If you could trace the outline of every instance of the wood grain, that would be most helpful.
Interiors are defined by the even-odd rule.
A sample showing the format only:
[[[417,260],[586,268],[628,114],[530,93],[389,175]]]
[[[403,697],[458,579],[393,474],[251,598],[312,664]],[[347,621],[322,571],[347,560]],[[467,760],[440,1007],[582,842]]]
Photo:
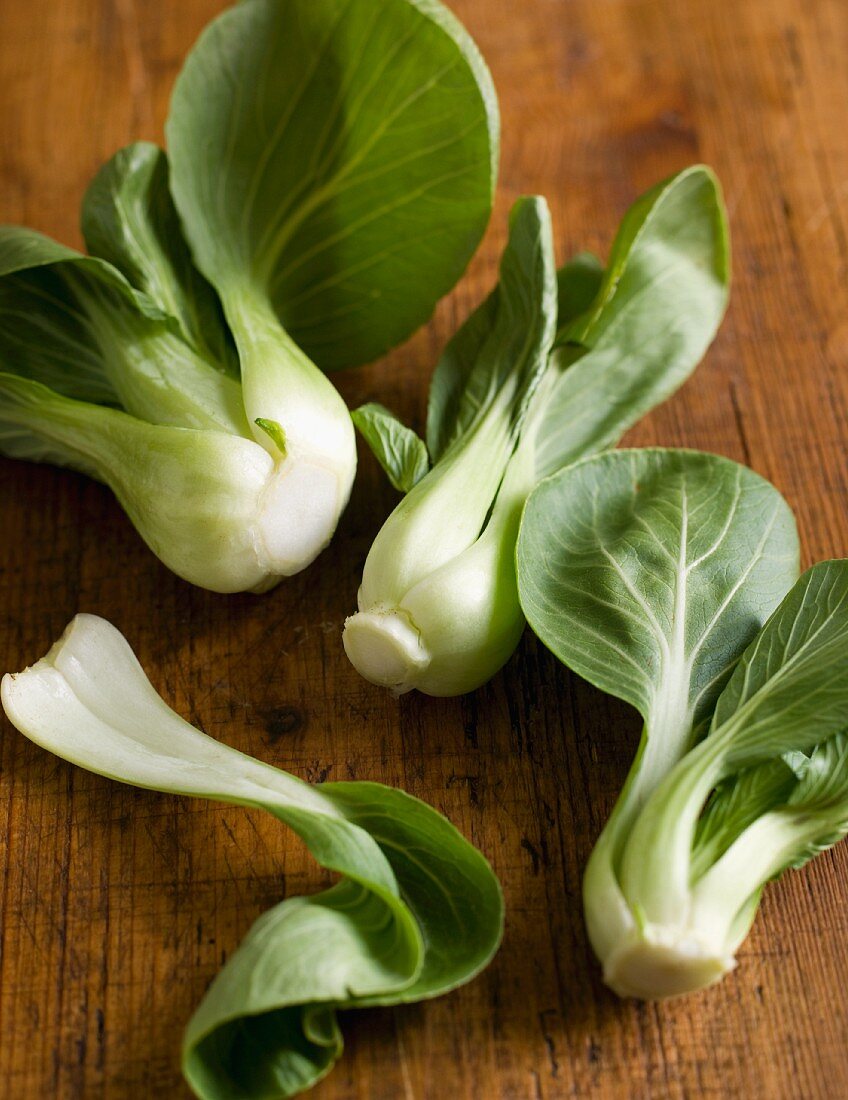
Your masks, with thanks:
[[[360,680],[343,655],[339,637],[370,541],[395,498],[365,455],[353,501],[332,547],[314,568],[265,597],[215,597],[176,580],[147,552],[106,489],[67,472],[7,462],[0,463],[0,670],[17,669],[42,653],[78,609],[101,613],[125,631],[159,689],[180,712],[227,742],[310,778],[366,778],[400,785],[443,810],[490,857],[504,885],[509,915],[504,946],[492,967],[475,983],[434,1003],[343,1017],[348,1050],[336,1071],[312,1093],[317,1100],[556,1100],[567,1097],[840,1098],[848,1095],[848,845],[769,890],[737,972],[715,990],[661,1007],[622,1003],[604,989],[587,945],[579,904],[580,871],[623,778],[638,733],[634,716],[569,675],[528,636],[506,670],[485,688],[461,700],[393,699]],[[622,211],[641,189],[695,159],[713,164],[724,184],[732,219],[735,282],[730,315],[707,361],[679,395],[638,426],[629,442],[694,446],[744,460],[777,483],[799,514],[806,562],[848,553],[845,438],[848,432],[848,5],[835,0],[454,0],[493,68],[504,111],[504,146],[497,218],[469,274],[426,329],[384,362],[340,379],[351,403],[377,397],[421,425],[427,379],[439,347],[492,279],[509,203],[521,193],[542,192],[551,200],[561,258],[580,246],[605,251]],[[322,880],[297,841],[261,814],[134,791],[70,768],[29,744],[4,721],[0,735],[0,935],[0,1092],[14,1099],[186,1097],[177,1066],[180,1031],[214,973],[257,915],[284,895],[315,890]],[[216,0],[30,0],[0,2],[0,220],[26,223],[76,245],[79,196],[100,162],[129,139],[160,139],[170,88],[186,49],[220,5]]]

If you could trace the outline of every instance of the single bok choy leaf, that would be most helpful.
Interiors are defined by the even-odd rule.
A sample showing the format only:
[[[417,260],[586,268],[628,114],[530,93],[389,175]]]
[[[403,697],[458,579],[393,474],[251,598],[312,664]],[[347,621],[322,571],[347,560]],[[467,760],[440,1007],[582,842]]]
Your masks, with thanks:
[[[24,672],[2,679],[2,704],[9,719],[27,737],[66,760],[101,775],[158,791],[209,798],[266,810],[299,834],[319,863],[343,876],[332,888],[307,898],[288,898],[258,920],[212,984],[186,1031],[182,1065],[189,1084],[201,1100],[267,1100],[290,1097],[311,1086],[329,1071],[343,1049],[335,1011],[369,1005],[389,1005],[436,996],[466,982],[488,963],[500,942],[503,898],[487,861],[437,811],[398,790],[367,782],[332,782],[313,786],[213,740],[178,717],[155,692],[123,636],[103,618],[79,614],[46,656]]]
[[[519,584],[523,608],[535,633],[565,664],[600,688],[636,706],[645,721],[641,744],[617,805],[591,856],[584,879],[584,903],[590,939],[604,967],[605,980],[620,994],[656,999],[697,989],[718,979],[734,965],[734,953],[749,929],[765,881],[836,840],[848,826],[848,772],[845,742],[833,739],[848,727],[848,693],[843,686],[848,655],[848,562],[818,565],[796,583],[798,550],[794,519],[779,493],[757,475],[723,458],[682,451],[620,451],[585,460],[543,482],[528,500],[518,545]]]
[[[529,493],[543,477],[585,456],[612,446],[631,425],[675,390],[695,368],[713,338],[726,308],[729,280],[727,225],[718,183],[708,169],[696,165],[650,190],[625,214],[605,271],[594,257],[581,253],[554,278],[552,268],[509,260],[533,245],[528,235],[513,235],[504,258],[516,268],[470,317],[444,351],[431,383],[426,438],[432,469],[424,477],[416,464],[413,486],[379,533],[367,558],[358,600],[359,612],[347,620],[343,642],[350,658],[365,678],[399,692],[415,688],[433,695],[460,694],[483,684],[505,663],[518,643],[524,624],[516,583],[514,553],[522,509]],[[362,430],[395,485],[406,487],[396,468],[400,426],[383,415]],[[558,308],[556,334],[552,335],[551,308]],[[407,452],[421,455],[421,447],[407,442]],[[528,374],[531,385],[516,384]]]
[[[429,317],[438,299],[454,285],[478,244],[490,215],[498,152],[498,119],[495,95],[487,69],[465,29],[435,0],[259,0],[227,10],[208,26],[189,55],[175,86],[166,128],[173,195],[196,265],[218,292],[238,350],[246,414],[258,442],[283,461],[295,501],[309,498],[315,539],[327,544],[349,495],[357,461],[353,426],[341,397],[323,372],[372,360],[402,340]]]
[[[369,403],[353,411],[352,416],[354,423],[373,451],[394,487],[404,493],[408,493],[429,470],[430,466],[426,445],[412,430],[401,423],[388,409],[377,403]]]

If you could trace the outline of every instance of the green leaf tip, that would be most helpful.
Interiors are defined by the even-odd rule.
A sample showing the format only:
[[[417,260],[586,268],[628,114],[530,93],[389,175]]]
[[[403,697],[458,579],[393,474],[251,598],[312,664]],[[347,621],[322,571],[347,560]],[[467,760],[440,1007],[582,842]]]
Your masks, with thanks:
[[[390,410],[377,403],[368,403],[352,411],[351,416],[356,427],[369,446],[394,487],[404,493],[408,492],[429,472],[430,464],[426,446],[417,434],[398,420]]]
[[[281,425],[276,421],[264,418],[256,418],[254,423],[265,432],[274,444],[282,457],[286,456],[286,440],[285,433]]]

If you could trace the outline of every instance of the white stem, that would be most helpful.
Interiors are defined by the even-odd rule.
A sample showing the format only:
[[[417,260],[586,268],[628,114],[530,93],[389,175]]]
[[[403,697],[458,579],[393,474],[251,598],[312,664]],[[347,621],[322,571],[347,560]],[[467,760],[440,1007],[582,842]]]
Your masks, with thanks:
[[[0,697],[9,720],[27,737],[60,757],[100,775],[145,788],[267,807],[300,807],[337,818],[339,811],[312,786],[215,741],[180,718],[156,693],[123,635],[105,619],[80,613],[45,657],[24,672],[3,676]]]
[[[734,934],[738,915],[747,905],[752,895],[757,895],[765,883],[784,868],[808,843],[813,843],[824,829],[821,820],[803,808],[795,812],[791,807],[765,814],[752,823],[692,887],[692,914],[690,923],[700,934],[729,945],[731,950],[737,949],[739,936]]]
[[[244,409],[255,439],[274,459],[278,470],[267,491],[259,527],[275,571],[286,576],[305,568],[329,543],[350,495],[357,463],[354,427],[345,403],[330,381],[287,335],[267,300],[239,292],[224,293],[224,307],[237,343],[241,365]],[[256,421],[267,420],[279,426],[283,440],[275,441]]]

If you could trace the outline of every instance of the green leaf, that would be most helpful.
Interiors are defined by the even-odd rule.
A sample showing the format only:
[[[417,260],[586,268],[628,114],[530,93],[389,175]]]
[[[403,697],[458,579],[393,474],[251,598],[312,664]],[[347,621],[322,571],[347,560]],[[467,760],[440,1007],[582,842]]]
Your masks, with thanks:
[[[257,418],[255,422],[268,436],[272,440],[281,456],[285,456],[287,450],[285,433],[281,425],[277,422],[269,419],[261,418]]]
[[[530,416],[535,438],[537,472],[539,479],[586,455],[615,444],[629,427],[676,390],[694,370],[715,335],[727,305],[729,289],[729,247],[726,217],[718,181],[708,168],[695,165],[645,193],[628,211],[617,235],[600,289],[592,306],[560,330],[552,363],[561,376]]]
[[[807,759],[802,772],[796,775],[796,784],[786,804],[796,810],[804,812],[835,812],[848,821],[848,732],[841,731],[816,746]]]
[[[143,327],[149,319],[155,329],[165,320],[157,312],[147,318],[133,300],[131,289],[114,269],[98,260],[92,260],[32,230],[8,225],[0,227],[0,363],[5,370],[33,378],[68,396],[106,404],[119,404],[120,398],[84,311],[80,307],[73,289],[62,276],[65,271],[77,268],[88,275],[90,282],[102,284],[102,293],[122,300],[123,309],[129,314],[140,313],[138,324]]]
[[[754,821],[783,804],[797,785],[799,775],[781,756],[760,765],[745,769],[721,782],[712,795],[698,823],[692,853],[691,877],[696,880],[709,869]]]
[[[178,320],[182,335],[201,356],[238,376],[238,360],[215,291],[194,266],[168,186],[168,165],[165,153],[152,143],[138,142],[119,150],[99,171],[85,192],[81,213],[82,232],[89,252],[112,263],[134,287],[144,292],[166,314]]]
[[[427,448],[433,463],[438,462],[452,441],[460,436],[467,424],[458,420],[461,408],[468,416],[470,408],[462,402],[470,377],[486,343],[494,330],[499,313],[499,294],[497,286],[470,315],[447,344],[436,366],[429,389],[426,432]]]
[[[177,81],[166,128],[174,198],[198,266],[221,294],[237,339],[241,325],[228,300],[233,288],[268,301],[293,340],[326,371],[371,360],[401,341],[429,317],[437,300],[456,283],[483,234],[491,208],[498,150],[497,106],[490,76],[474,44],[455,18],[436,0],[257,0],[224,11],[202,34]]]
[[[101,618],[80,615],[46,657],[24,673],[3,678],[2,701],[8,717],[26,736],[58,755],[92,771],[143,787],[264,808],[289,826],[302,838],[320,863],[344,876],[336,886],[311,898],[289,898],[259,919],[215,980],[186,1031],[183,1062],[187,1079],[202,1100],[265,1100],[293,1096],[323,1077],[342,1050],[335,1009],[411,1001],[445,992],[470,979],[492,958],[502,932],[502,901],[497,881],[485,859],[436,811],[403,793],[372,783],[330,783],[314,787],[217,742],[184,722],[159,699],[122,636]]]
[[[559,334],[563,337],[568,331],[570,326],[590,308],[597,298],[603,283],[604,275],[603,265],[597,257],[588,252],[580,252],[560,269],[557,276],[558,284],[558,322]]]
[[[722,843],[712,862],[705,859],[711,845],[697,842],[693,854],[691,895],[688,900],[688,922],[702,935],[724,937],[730,950],[735,951],[747,933],[754,918],[763,886],[789,868],[799,868],[848,834],[848,736],[840,731],[817,745],[799,768],[801,753],[795,753],[796,771],[783,766],[793,779],[785,780],[779,798],[773,788],[771,800],[753,798],[744,808],[745,818],[730,844]],[[725,789],[735,782],[742,790],[735,803],[743,810],[742,796],[750,787],[749,776],[774,775],[781,764],[773,758],[726,779],[721,786]],[[676,786],[685,785],[688,777],[682,764]],[[721,734],[716,732],[708,740],[720,744]],[[815,699],[810,700],[811,717],[815,712]],[[848,704],[844,712],[848,725]]]
[[[500,416],[507,423],[512,446],[517,440],[527,408],[545,369],[556,326],[557,290],[549,209],[543,198],[529,197],[516,201],[510,215],[510,237],[500,265],[500,280],[495,292],[472,315],[449,344],[434,374],[428,414],[438,421],[432,430],[428,427],[428,440],[432,440],[434,462],[485,419]]]
[[[355,425],[366,441],[395,488],[404,493],[409,492],[428,471],[430,464],[426,446],[416,433],[402,424],[388,409],[378,403],[367,403],[351,413]]]
[[[824,850],[834,845],[848,834],[848,734],[840,732],[814,748],[806,768],[787,801],[786,812],[802,822],[808,834],[803,845],[799,844],[792,853],[788,866],[797,869]],[[811,837],[809,826],[812,817],[819,818],[819,827]],[[846,726],[848,726],[848,708],[846,708]]]
[[[743,768],[788,751],[807,752],[823,741],[848,728],[848,560],[835,560],[818,563],[804,574],[745,653],[716,706],[711,730],[728,742],[727,767]]]
[[[451,441],[467,430],[476,412],[475,404],[467,398],[469,380],[487,342],[492,340],[500,312],[498,285],[467,319],[447,345],[435,369],[429,391],[427,425],[427,446],[434,462],[440,458]],[[589,253],[581,253],[557,272],[558,325],[562,326],[586,310],[596,295],[602,278],[602,268],[598,260]],[[551,306],[546,295],[545,310]]]
[[[119,405],[136,417],[155,423],[249,434],[243,414],[240,386],[203,360],[179,337],[175,321],[164,314],[146,294],[134,290],[117,269],[103,260],[87,257],[28,229],[9,226],[0,228],[0,369],[41,383],[65,396],[96,403]]]
[[[587,459],[544,481],[528,500],[520,536],[517,559],[522,606],[533,630],[561,661],[601,689],[634,705],[645,720],[647,736],[663,739],[666,764],[688,748],[694,728],[707,719],[737,659],[797,576],[798,544],[793,515],[781,496],[768,482],[738,464],[716,456],[687,451],[635,450],[612,452]]]

